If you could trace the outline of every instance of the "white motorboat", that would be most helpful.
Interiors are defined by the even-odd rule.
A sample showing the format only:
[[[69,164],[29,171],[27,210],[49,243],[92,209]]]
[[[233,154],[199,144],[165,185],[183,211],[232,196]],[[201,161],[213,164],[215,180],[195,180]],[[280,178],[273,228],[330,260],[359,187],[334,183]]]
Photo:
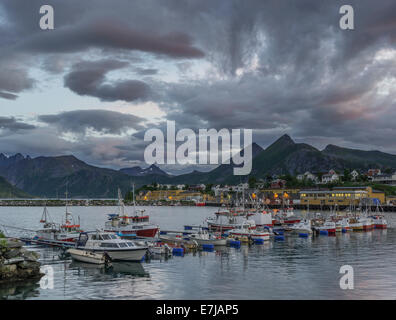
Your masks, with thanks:
[[[210,231],[220,232],[224,232],[230,230],[236,229],[240,229],[241,228],[243,224],[249,224],[249,228],[252,229],[256,229],[256,225],[254,220],[248,219],[244,217],[240,216],[218,216],[215,218],[210,217],[206,219],[206,222]]]
[[[172,255],[172,249],[166,244],[157,243],[149,247],[149,252],[153,255],[163,255],[168,256]]]
[[[87,263],[98,264],[109,264],[111,259],[106,253],[97,253],[90,251],[83,250],[77,249],[68,249],[67,252],[71,255],[74,260]]]
[[[215,246],[226,245],[227,243],[227,239],[223,238],[220,237],[222,236],[217,236],[213,234],[211,234],[207,231],[203,229],[202,229],[197,232],[198,233],[193,233],[189,235],[189,236],[191,240],[195,240],[199,245],[212,244]]]
[[[242,224],[241,228],[230,230],[228,233],[230,237],[235,238],[240,238],[244,240],[250,240],[248,239],[257,240],[269,240],[270,238],[270,233],[266,230],[260,231],[251,229],[249,223],[244,223],[246,224]]]
[[[323,224],[314,227],[317,232],[323,231],[327,231],[330,234],[335,234],[336,232],[336,223],[332,221],[326,220]]]
[[[307,219],[301,221],[300,222],[295,224],[290,227],[291,231],[295,233],[306,233],[310,234],[312,233],[312,229],[311,220]]]
[[[80,234],[76,247],[78,249],[95,252],[96,253],[107,253],[113,261],[135,261],[139,262],[142,261],[148,249],[148,246],[143,246],[137,245],[134,241],[121,239],[120,237],[112,233],[98,231],[90,233],[84,232]]]

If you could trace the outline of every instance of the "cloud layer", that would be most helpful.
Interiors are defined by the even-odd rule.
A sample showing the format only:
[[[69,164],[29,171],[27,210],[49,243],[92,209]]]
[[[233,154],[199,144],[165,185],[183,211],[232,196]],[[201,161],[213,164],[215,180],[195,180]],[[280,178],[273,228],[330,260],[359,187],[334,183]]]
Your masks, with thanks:
[[[47,0],[55,9],[55,31],[43,32],[38,27],[38,12],[42,1],[3,0],[0,5],[0,102],[8,109],[25,94],[33,95],[49,85],[48,79],[56,79],[57,84],[50,88],[56,92],[63,90],[76,96],[73,105],[64,106],[68,111],[52,113],[35,106],[40,127],[35,127],[13,117],[0,121],[3,134],[0,145],[3,150],[31,151],[52,154],[56,145],[80,155],[97,164],[126,166],[128,162],[142,158],[144,144],[141,139],[145,129],[151,127],[151,118],[138,117],[144,101],[152,103],[165,113],[160,121],[175,120],[178,127],[195,128],[254,128],[254,140],[264,146],[286,132],[298,141],[305,141],[322,148],[329,143],[350,147],[381,150],[396,153],[396,85],[396,1],[384,0],[379,4],[366,0],[352,0],[347,3],[355,8],[355,31],[339,29],[339,8],[345,2],[308,0],[290,1],[184,0],[109,1]],[[111,112],[111,103],[132,108],[135,115]],[[33,137],[50,141],[39,146],[29,138]],[[126,132],[133,129],[140,133],[127,137]],[[49,132],[55,133],[58,137],[44,138]],[[98,136],[86,135],[91,130]]]

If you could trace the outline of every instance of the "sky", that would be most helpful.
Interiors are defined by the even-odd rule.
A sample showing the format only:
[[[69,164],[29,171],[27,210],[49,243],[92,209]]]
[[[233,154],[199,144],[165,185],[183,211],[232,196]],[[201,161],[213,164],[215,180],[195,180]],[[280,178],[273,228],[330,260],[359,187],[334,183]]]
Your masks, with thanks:
[[[147,0],[143,1],[121,0],[45,0],[1,0],[0,6],[0,152],[10,155],[18,152],[32,157],[72,154],[90,164],[117,169],[139,165],[147,168],[142,155],[148,142],[143,141],[144,133],[151,128],[166,128],[166,120],[175,121],[177,128],[189,128],[197,132],[201,128],[253,129],[253,140],[264,148],[284,134],[290,135],[295,141],[308,143],[320,149],[330,144],[367,150],[378,150],[396,154],[396,2],[392,0],[371,1],[367,0],[329,1],[307,0],[251,0],[245,1],[223,0]],[[39,26],[41,5],[52,5],[55,12],[55,30],[41,30]],[[341,30],[339,8],[346,3],[354,8],[354,30]],[[209,170],[211,166],[165,165],[163,169],[176,174],[194,170]]]

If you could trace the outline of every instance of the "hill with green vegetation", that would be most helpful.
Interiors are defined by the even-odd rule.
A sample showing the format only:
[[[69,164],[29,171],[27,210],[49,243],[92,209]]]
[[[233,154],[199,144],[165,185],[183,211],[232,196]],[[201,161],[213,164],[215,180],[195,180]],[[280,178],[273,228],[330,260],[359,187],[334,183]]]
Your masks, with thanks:
[[[31,196],[30,195],[15,187],[10,184],[5,178],[1,177],[0,178],[0,198],[31,198]]]

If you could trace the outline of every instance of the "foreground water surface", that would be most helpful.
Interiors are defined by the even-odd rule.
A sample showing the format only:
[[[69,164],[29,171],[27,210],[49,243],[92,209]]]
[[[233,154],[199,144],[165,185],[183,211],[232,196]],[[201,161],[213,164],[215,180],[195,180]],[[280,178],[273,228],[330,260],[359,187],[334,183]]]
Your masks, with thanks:
[[[392,225],[396,225],[395,213],[390,213],[385,215],[391,225],[388,230],[374,230],[370,232],[358,232],[338,235],[334,237],[322,236],[307,239],[288,235],[283,243],[270,241],[262,245],[242,246],[238,249],[227,247],[211,252],[188,253],[184,257],[174,256],[165,260],[152,260],[141,263],[113,263],[113,267],[109,269],[98,266],[74,262],[69,258],[63,257],[60,250],[40,247],[31,247],[42,255],[40,261],[43,266],[51,266],[54,272],[54,289],[42,289],[37,282],[7,285],[0,285],[0,298],[5,299],[396,299],[396,233]],[[205,217],[213,215],[215,208],[195,207],[145,207],[153,222],[159,224],[162,229],[173,229],[182,230],[184,224],[202,224]],[[43,208],[35,207],[0,207],[0,224],[11,225],[29,229],[37,229]],[[71,207],[74,217],[80,216],[82,227],[86,230],[94,230],[102,227],[108,213],[116,212],[116,207]],[[341,265],[352,265],[354,272],[354,290],[340,290],[339,280],[343,275],[339,273]],[[60,221],[65,208],[50,208],[49,212],[55,221]]]

